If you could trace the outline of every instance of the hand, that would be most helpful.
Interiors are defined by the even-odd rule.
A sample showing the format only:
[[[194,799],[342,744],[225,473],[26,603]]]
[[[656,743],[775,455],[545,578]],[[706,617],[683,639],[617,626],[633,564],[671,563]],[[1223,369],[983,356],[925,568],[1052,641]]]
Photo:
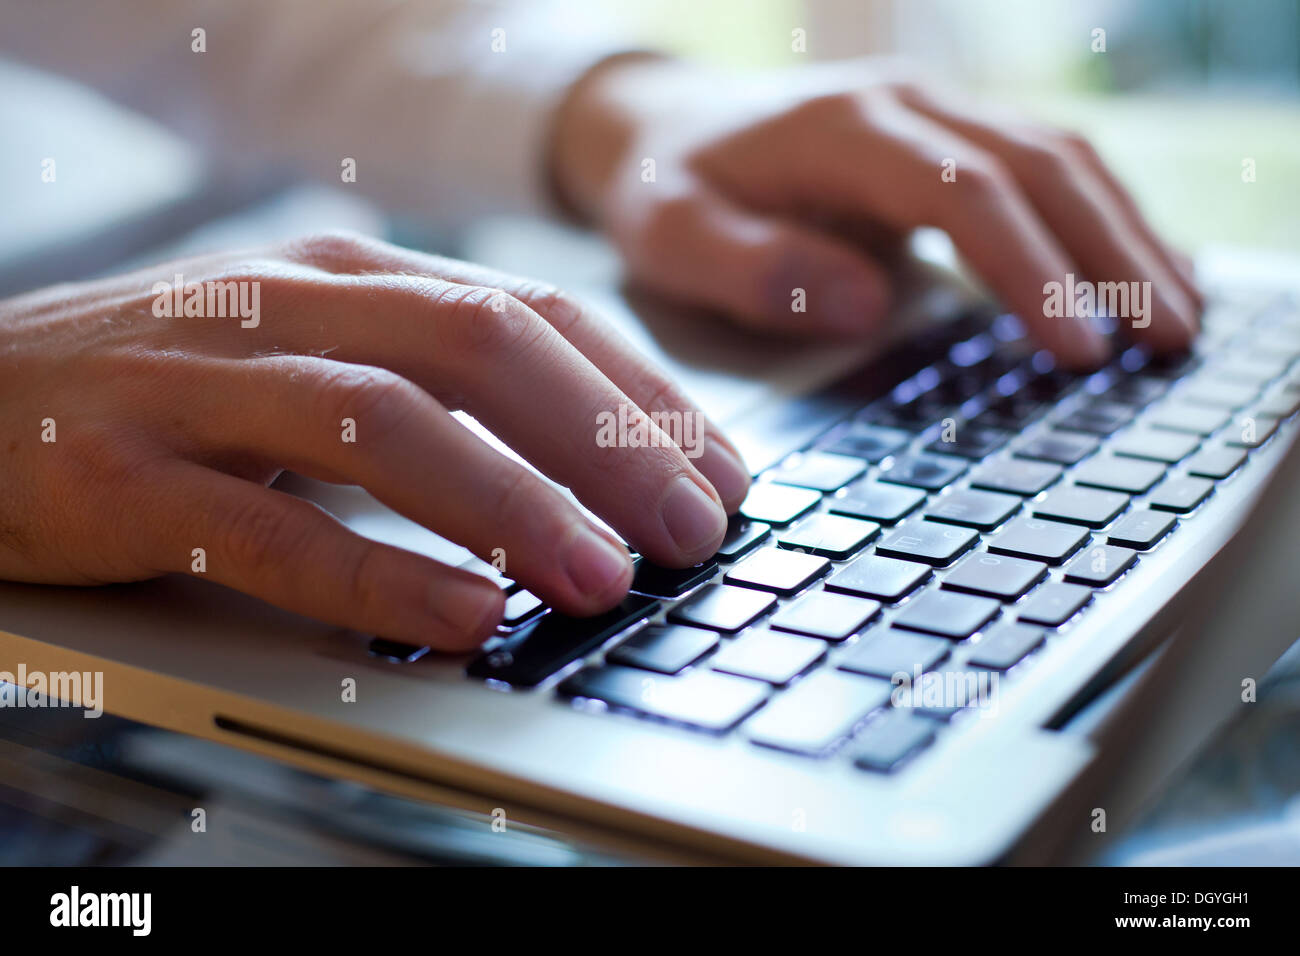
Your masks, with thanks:
[[[886,257],[902,235],[923,224],[942,228],[991,288],[1066,365],[1091,366],[1105,359],[1105,343],[1087,321],[1045,315],[1045,283],[1065,283],[1067,273],[1095,281],[1151,281],[1152,303],[1130,334],[1159,350],[1183,348],[1195,334],[1201,302],[1187,262],[1160,241],[1088,144],[1075,135],[980,111],[912,82],[869,76],[863,63],[835,63],[732,81],[677,62],[625,56],[596,67],[572,92],[556,121],[552,159],[557,188],[576,212],[604,230],[621,249],[633,277],[665,293],[723,312],[752,327],[846,335],[863,335],[885,317],[891,296]],[[792,310],[794,289],[806,291],[806,313]]]
[[[702,415],[695,459],[647,421],[651,448],[599,441],[598,416],[625,406],[632,424],[658,413],[700,414],[667,379],[568,297],[551,289],[472,266],[349,236],[324,236],[250,254],[198,258],[102,281],[57,287],[0,303],[0,431],[5,464],[0,506],[0,576],[21,581],[76,584],[137,580],[168,572],[195,573],[321,620],[395,638],[457,649],[479,645],[502,617],[503,597],[486,579],[356,535],[314,505],[266,486],[285,468],[320,479],[361,485],[397,511],[489,560],[503,548],[507,574],[562,611],[586,615],[609,608],[625,594],[632,574],[627,550],[533,472],[492,450],[448,411],[463,408],[577,497],[655,563],[682,567],[709,557],[721,543],[728,511],[741,503],[750,480],[733,447]],[[176,273],[188,282],[237,282],[245,309],[234,317],[167,317]]]

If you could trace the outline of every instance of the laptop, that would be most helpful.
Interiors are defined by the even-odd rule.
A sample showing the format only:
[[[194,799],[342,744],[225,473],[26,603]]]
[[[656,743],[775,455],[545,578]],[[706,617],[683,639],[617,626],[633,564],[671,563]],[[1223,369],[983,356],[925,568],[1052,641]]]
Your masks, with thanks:
[[[1291,287],[1253,280],[1211,287],[1204,332],[1192,355],[1159,359],[1131,346],[1095,375],[1068,375],[1030,343],[1019,320],[985,303],[953,302],[916,333],[827,386],[748,403],[724,421],[756,473],[756,483],[715,561],[677,571],[639,563],[632,594],[612,612],[581,620],[550,611],[503,572],[413,527],[354,489],[290,488],[317,495],[356,530],[452,559],[490,577],[508,592],[506,621],[478,653],[456,657],[307,620],[205,582],[181,577],[96,589],[0,585],[0,671],[102,672],[104,708],[131,719],[256,751],[313,771],[480,813],[484,827],[542,826],[649,861],[925,865],[1085,860],[1247,698],[1251,683],[1295,640],[1300,607],[1290,562],[1300,525],[1295,414],[1300,407],[1300,303]]]

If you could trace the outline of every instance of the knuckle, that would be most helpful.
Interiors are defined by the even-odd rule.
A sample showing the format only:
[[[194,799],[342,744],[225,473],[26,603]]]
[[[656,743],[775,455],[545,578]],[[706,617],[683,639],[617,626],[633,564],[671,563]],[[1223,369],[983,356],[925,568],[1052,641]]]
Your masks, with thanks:
[[[378,441],[391,434],[418,408],[421,396],[418,388],[397,374],[381,368],[341,365],[323,374],[316,383],[316,405],[319,415],[330,429],[347,417],[358,422],[358,432],[366,442]]]
[[[986,154],[978,154],[959,164],[959,170],[955,183],[967,199],[982,204],[996,202],[1006,195],[1012,189],[1012,175],[1000,161]]]
[[[379,545],[367,544],[352,551],[346,559],[348,566],[345,576],[339,579],[349,581],[349,599],[363,613],[385,606],[385,583],[387,576],[385,572],[384,551]]]
[[[582,323],[586,316],[586,309],[576,298],[559,288],[541,283],[530,282],[515,291],[515,296],[527,305],[535,312],[544,317],[557,332],[566,335]]]
[[[290,519],[294,511],[275,499],[254,501],[241,505],[226,521],[221,547],[221,555],[238,573],[250,578],[258,577],[286,566],[301,549],[304,535],[302,527]]]
[[[443,346],[451,353],[499,361],[527,352],[549,328],[528,305],[503,290],[488,287],[452,285],[441,292],[433,306],[436,318],[434,323]]]
[[[861,94],[855,91],[842,90],[817,94],[807,97],[791,108],[789,115],[793,120],[817,125],[826,124],[839,124],[846,120],[855,120],[861,117],[863,106]]]
[[[316,233],[290,241],[288,249],[290,256],[313,264],[334,265],[353,262],[367,257],[374,247],[375,241],[357,232],[339,229]]]

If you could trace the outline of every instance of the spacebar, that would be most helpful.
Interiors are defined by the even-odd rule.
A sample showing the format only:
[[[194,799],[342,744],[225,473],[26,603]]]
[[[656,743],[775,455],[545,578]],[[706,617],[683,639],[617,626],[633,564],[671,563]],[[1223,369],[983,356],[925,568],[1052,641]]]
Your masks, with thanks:
[[[552,612],[510,636],[506,641],[479,655],[467,666],[466,673],[473,678],[499,680],[514,686],[529,687],[536,685],[569,663],[589,653],[618,632],[654,612],[660,603],[652,598],[630,595],[612,610],[593,617],[579,618]]]

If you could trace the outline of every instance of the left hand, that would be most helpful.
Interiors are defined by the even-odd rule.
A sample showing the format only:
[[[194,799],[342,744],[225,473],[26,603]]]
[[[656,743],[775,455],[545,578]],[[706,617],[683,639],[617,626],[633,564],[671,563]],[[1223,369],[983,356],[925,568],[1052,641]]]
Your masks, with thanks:
[[[732,80],[674,61],[624,56],[599,65],[576,87],[557,117],[552,158],[557,187],[574,210],[607,233],[622,252],[632,277],[665,294],[720,311],[753,328],[853,336],[867,335],[887,314],[891,295],[888,254],[910,230],[924,225],[941,227],[988,286],[1066,366],[1090,367],[1106,359],[1107,345],[1087,321],[1046,315],[1044,286],[1074,273],[1080,280],[1152,282],[1147,324],[1135,323],[1129,334],[1159,351],[1185,348],[1196,333],[1201,302],[1187,260],[1161,242],[1087,142],[1076,135],[1002,115],[982,113],[881,69],[875,77],[860,63],[832,63]],[[805,290],[806,313],[792,309],[796,289]]]

